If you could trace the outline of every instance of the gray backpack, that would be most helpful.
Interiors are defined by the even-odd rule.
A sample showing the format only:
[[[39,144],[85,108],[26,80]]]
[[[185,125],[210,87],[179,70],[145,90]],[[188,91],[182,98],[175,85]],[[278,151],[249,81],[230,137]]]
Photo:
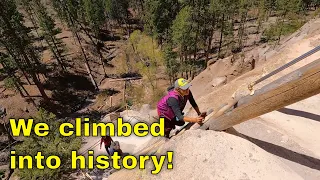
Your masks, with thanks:
[[[111,142],[111,144],[110,148],[111,148],[115,150],[120,150],[120,145],[118,141],[113,141],[115,142]]]

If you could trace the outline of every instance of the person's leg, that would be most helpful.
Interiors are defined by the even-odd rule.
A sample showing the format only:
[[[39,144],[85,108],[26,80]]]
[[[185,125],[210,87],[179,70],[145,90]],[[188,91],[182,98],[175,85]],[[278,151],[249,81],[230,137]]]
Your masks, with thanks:
[[[112,156],[114,154],[115,150],[111,147],[109,149],[109,156]]]
[[[173,120],[172,120],[174,125],[173,125],[175,130],[174,130],[173,134],[176,135],[178,134],[180,130],[176,129],[175,126],[181,126],[185,125],[185,122],[183,121],[176,121],[175,119]]]
[[[164,123],[165,137],[169,138],[170,132],[173,128],[174,129],[175,126],[173,120],[170,120],[166,118],[163,119],[165,120]]]
[[[109,148],[109,146],[105,146],[106,152],[107,150],[108,155],[110,155]]]
[[[183,121],[175,121],[174,124],[178,126],[182,126],[185,125],[185,122]]]

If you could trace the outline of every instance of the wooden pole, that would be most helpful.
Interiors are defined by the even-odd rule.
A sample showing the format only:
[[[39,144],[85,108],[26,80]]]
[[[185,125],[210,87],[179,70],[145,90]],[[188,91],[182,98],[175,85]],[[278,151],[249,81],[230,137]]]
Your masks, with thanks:
[[[139,80],[142,78],[140,77],[132,77],[130,78],[122,78],[109,80],[109,82],[123,81],[135,80]]]
[[[320,59],[315,61],[287,75],[282,77],[275,81],[265,86],[259,90],[257,90],[253,96],[248,95],[242,98],[238,101],[238,107],[227,113],[221,116],[216,118],[212,118],[199,128],[201,129],[220,130],[224,130],[243,122],[259,116],[273,111],[318,94],[320,93]]]
[[[110,107],[114,106],[113,105],[112,102],[112,98],[114,97],[110,96]]]

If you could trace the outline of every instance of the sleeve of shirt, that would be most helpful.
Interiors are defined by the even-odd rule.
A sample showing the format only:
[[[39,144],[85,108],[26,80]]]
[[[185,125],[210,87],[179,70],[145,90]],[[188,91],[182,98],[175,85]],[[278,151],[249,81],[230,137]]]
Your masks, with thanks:
[[[169,98],[168,98],[167,102],[168,104],[172,109],[178,121],[183,121],[184,116],[183,115],[180,109],[179,103],[178,100],[172,97],[171,97]]]
[[[189,96],[189,101],[193,108],[198,107],[198,105],[197,105],[191,92],[191,90]]]

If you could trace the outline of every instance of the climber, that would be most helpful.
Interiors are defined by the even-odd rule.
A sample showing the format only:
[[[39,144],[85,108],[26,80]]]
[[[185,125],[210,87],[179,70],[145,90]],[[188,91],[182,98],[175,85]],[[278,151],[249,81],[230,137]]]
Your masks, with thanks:
[[[113,152],[118,152],[119,157],[120,156],[123,156],[123,153],[120,147],[120,145],[118,141],[115,141],[111,143],[110,150],[110,154],[109,155],[111,156],[115,153]]]
[[[201,124],[203,120],[203,119],[206,115],[206,112],[202,113],[200,111],[197,105],[189,88],[191,85],[186,79],[180,78],[175,81],[175,82],[174,86],[168,88],[168,94],[165,96],[158,102],[157,109],[159,117],[163,117],[165,120],[165,135],[168,139],[169,137],[171,129],[175,129],[175,125],[179,126],[183,126],[186,122],[197,123]],[[182,112],[185,107],[188,100],[199,116],[197,117],[190,117],[184,116],[184,113]]]
[[[104,143],[106,151],[107,151],[108,155],[110,155],[110,151],[109,150],[111,143],[112,142],[113,142],[112,138],[108,135],[107,135],[103,137],[102,136],[100,143],[100,150],[103,142]]]

